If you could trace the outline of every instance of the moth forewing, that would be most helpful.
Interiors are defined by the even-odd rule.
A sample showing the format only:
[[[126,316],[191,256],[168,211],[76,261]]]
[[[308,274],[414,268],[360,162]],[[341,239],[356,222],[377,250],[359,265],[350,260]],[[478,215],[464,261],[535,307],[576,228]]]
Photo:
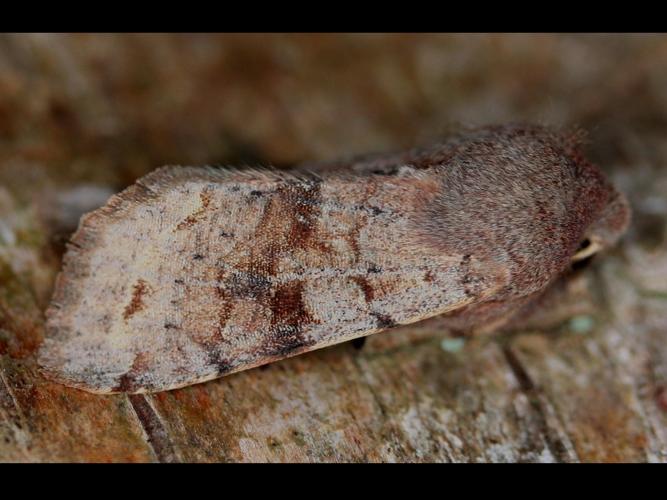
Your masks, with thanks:
[[[414,212],[437,191],[438,174],[403,170],[399,176],[330,177],[284,175],[269,171],[248,172],[173,167],[149,175],[82,221],[64,265],[48,316],[48,338],[40,356],[47,373],[61,382],[96,392],[138,392],[166,390],[198,382],[454,310],[475,301],[497,287],[500,281],[471,255],[444,255],[416,241]],[[405,199],[419,200],[408,210]]]

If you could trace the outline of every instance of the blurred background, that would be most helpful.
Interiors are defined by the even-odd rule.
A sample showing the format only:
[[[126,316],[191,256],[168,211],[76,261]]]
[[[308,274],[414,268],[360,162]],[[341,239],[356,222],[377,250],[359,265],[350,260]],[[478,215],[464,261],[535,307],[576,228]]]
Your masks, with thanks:
[[[186,458],[194,460],[302,459],[407,460],[667,460],[667,132],[667,36],[639,34],[491,34],[287,34],[283,35],[131,34],[0,34],[0,376],[0,437],[0,459],[23,460],[132,460]],[[66,242],[82,213],[93,209],[144,174],[162,165],[272,165],[280,168],[363,153],[402,149],[430,142],[459,127],[522,121],[580,127],[588,132],[588,154],[630,198],[634,213],[629,234],[567,293],[572,298],[568,314],[579,314],[557,334],[548,330],[457,354],[427,343],[396,351],[409,335],[372,336],[361,354],[347,352],[344,346],[281,363],[282,371],[252,371],[149,400],[167,423],[166,431],[150,436],[156,424],[142,399],[131,401],[153,445],[153,455],[144,455],[146,441],[126,416],[126,399],[99,398],[43,382],[35,370],[33,355],[43,336],[43,316]],[[251,405],[250,393],[257,394],[257,406],[231,421],[235,405]],[[273,415],[265,400],[286,402]],[[238,445],[237,435],[246,435],[255,448]],[[266,443],[257,441],[257,428],[267,432]],[[252,419],[260,407],[266,421]]]
[[[450,127],[524,120],[553,124],[576,124],[590,131],[596,155],[601,162],[637,162],[631,150],[639,141],[663,135],[667,124],[667,37],[660,35],[504,35],[500,34],[430,35],[335,34],[293,35],[17,34],[0,37],[0,163],[5,169],[10,164],[37,165],[51,176],[122,184],[164,163],[187,164],[257,162],[287,165],[297,162],[376,150],[403,148],[433,138]],[[654,163],[665,152],[649,148],[640,161]]]

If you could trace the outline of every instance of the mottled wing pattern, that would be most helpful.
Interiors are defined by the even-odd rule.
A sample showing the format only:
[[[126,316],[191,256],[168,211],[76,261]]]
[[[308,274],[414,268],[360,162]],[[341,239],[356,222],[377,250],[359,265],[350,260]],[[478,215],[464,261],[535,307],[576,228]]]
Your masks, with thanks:
[[[506,280],[471,255],[443,255],[413,237],[414,214],[437,193],[437,171],[403,169],[397,174],[348,177],[293,176],[270,172],[168,167],[149,175],[86,217],[73,237],[48,315],[48,334],[40,359],[46,373],[61,382],[96,392],[152,392],[184,386],[453,310],[491,295]]]

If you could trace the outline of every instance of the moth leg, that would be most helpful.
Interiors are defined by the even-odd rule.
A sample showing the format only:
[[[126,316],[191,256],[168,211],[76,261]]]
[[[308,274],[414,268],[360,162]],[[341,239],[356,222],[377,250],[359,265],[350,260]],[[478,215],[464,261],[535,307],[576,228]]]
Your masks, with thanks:
[[[368,337],[364,336],[363,337],[359,337],[352,340],[351,341],[352,346],[357,350],[361,350],[364,346]]]

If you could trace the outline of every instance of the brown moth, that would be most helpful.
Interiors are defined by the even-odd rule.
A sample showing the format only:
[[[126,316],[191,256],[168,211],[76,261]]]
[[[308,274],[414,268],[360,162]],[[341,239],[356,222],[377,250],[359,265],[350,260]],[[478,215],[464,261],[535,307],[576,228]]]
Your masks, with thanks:
[[[582,157],[577,136],[536,126],[513,125],[480,128],[425,149],[313,167],[310,173],[182,167],[166,167],[151,173],[108,201],[107,205],[83,217],[68,249],[47,316],[47,335],[39,359],[45,373],[54,380],[93,392],[156,392],[185,386],[438,315],[446,315],[453,329],[478,330],[497,328],[548,287],[576,261],[613,244],[625,230],[630,216],[626,200],[606,180],[600,170]]]

